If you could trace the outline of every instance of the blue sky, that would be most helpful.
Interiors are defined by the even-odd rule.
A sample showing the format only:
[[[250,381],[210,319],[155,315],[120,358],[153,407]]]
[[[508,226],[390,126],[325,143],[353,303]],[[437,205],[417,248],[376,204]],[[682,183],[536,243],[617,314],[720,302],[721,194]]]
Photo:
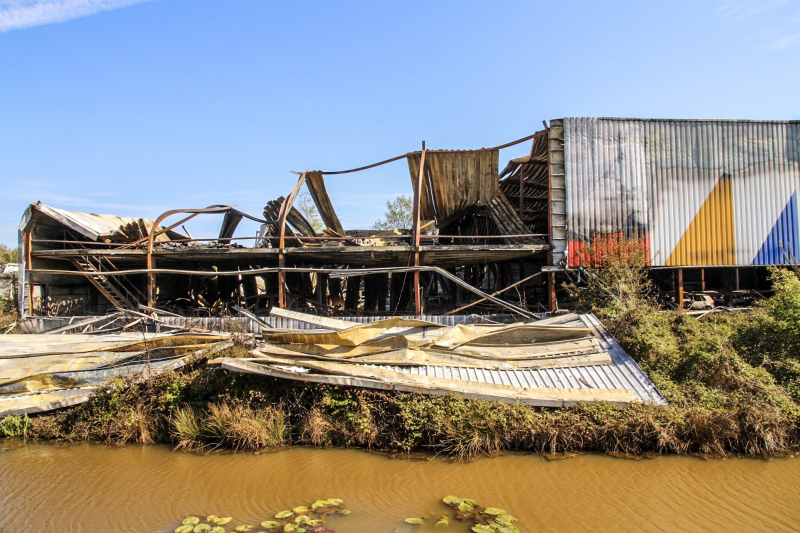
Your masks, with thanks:
[[[800,119],[800,1],[546,2],[275,2],[263,0],[0,0],[0,243],[16,244],[16,229],[26,204],[37,200],[70,210],[153,218],[169,208],[230,204],[258,216],[267,201],[288,193],[297,179],[288,170],[352,168],[418,149],[423,138],[429,148],[477,148],[502,144],[541,129],[541,121],[567,116],[782,119]],[[411,191],[404,161],[367,172],[327,178],[329,190],[345,228],[367,228],[382,215],[386,200]],[[217,221],[212,219],[189,226],[194,233],[214,234]],[[501,163],[527,150],[519,147],[501,153]],[[251,235],[256,229],[246,225],[240,235]]]

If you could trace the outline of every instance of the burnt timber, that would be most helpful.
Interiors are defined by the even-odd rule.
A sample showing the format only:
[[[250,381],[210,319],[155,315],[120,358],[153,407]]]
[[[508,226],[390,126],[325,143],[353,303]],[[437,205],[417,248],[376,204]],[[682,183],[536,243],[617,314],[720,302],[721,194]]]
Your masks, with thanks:
[[[538,276],[549,257],[549,235],[546,230],[547,205],[542,209],[541,197],[547,194],[547,129],[513,143],[489,149],[471,150],[425,150],[410,153],[391,160],[407,159],[413,193],[413,225],[389,231],[344,229],[325,187],[324,176],[350,172],[305,171],[289,194],[267,202],[262,219],[228,206],[170,210],[153,220],[70,212],[36,202],[29,206],[20,225],[21,265],[19,303],[22,316],[73,316],[101,314],[115,308],[136,309],[145,306],[190,316],[212,316],[227,312],[233,306],[263,315],[275,306],[330,315],[395,315],[454,312],[509,312],[528,317],[554,299],[546,294],[548,275]],[[182,224],[209,213],[225,214],[217,238],[195,240]],[[293,203],[305,185],[325,226],[322,231],[315,230]],[[502,173],[498,170],[499,148],[531,141],[530,156],[513,160]],[[236,228],[245,217],[262,224],[258,237],[235,237]]]

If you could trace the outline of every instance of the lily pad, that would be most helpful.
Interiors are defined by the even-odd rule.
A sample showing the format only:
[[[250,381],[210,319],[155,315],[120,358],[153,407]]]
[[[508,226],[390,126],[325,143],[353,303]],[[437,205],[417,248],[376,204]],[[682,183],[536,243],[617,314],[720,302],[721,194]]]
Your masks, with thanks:
[[[495,517],[495,520],[502,525],[511,525],[513,521],[514,521],[518,520],[516,518],[510,515],[506,514],[502,514]]]
[[[333,498],[326,501],[330,502],[333,505],[340,505],[344,503],[343,499]]]
[[[296,532],[297,528],[296,524],[290,523],[286,523],[288,524],[285,524],[283,529],[285,533],[289,533]]]
[[[474,510],[474,505],[470,504],[465,501],[461,502],[458,506],[459,511],[464,512],[468,512]]]
[[[199,523],[201,524],[196,525],[193,530],[194,533],[209,533],[211,530],[211,526],[207,524],[203,523]]]
[[[308,522],[309,518],[309,516],[305,515],[302,515],[298,516],[294,519],[295,523],[300,524],[302,524]]]
[[[216,521],[218,517],[215,515],[208,515],[206,518],[206,522],[212,523],[216,523]]]
[[[471,530],[476,533],[494,533],[493,528],[487,525],[479,524],[477,525],[472,527]]]
[[[262,521],[260,525],[265,528],[268,529],[276,529],[280,527],[280,523],[276,521],[272,520],[268,520],[266,521]]]
[[[327,502],[323,500],[317,500],[311,506],[314,510],[327,506],[328,502]]]
[[[501,533],[520,533],[520,531],[516,526],[510,525],[508,526],[501,526],[496,529]]]
[[[226,533],[226,531],[223,527],[219,526],[216,526],[212,528],[209,533]]]
[[[253,529],[254,529],[255,526],[251,525],[240,525],[235,528],[235,532],[241,533],[245,533]]]
[[[218,525],[224,525],[232,521],[234,519],[233,518],[229,516],[227,517],[218,517],[214,522]]]
[[[197,525],[200,521],[199,517],[194,516],[190,516],[186,518],[182,521],[183,526],[184,525]]]
[[[189,533],[193,531],[194,526],[192,525],[181,525],[174,530],[175,533]]]
[[[281,519],[286,518],[294,514],[295,513],[291,510],[286,510],[276,513],[275,518]]]
[[[489,507],[491,508],[486,508],[483,512],[490,515],[506,515],[507,513],[505,510],[497,508]]]
[[[463,499],[455,496],[449,495],[443,498],[443,502],[449,505],[455,505],[459,504],[463,502]]]
[[[296,514],[303,514],[307,512],[308,512],[309,508],[305,506],[299,506],[292,509],[292,511]]]
[[[449,527],[450,524],[447,516],[443,516],[440,520],[436,522],[435,527],[438,528],[444,528]]]
[[[423,522],[424,522],[422,518],[412,517],[410,518],[406,518],[405,521],[406,523],[420,525],[418,524],[423,524]]]

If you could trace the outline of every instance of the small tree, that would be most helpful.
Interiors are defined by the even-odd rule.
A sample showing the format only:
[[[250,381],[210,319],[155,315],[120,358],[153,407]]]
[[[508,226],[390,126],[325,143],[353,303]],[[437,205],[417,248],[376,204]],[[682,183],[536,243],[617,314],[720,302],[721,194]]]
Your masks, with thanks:
[[[301,192],[297,197],[294,203],[294,207],[303,215],[316,232],[321,232],[325,227],[323,223],[311,196],[306,192]]]
[[[378,220],[373,224],[372,229],[384,230],[399,229],[410,229],[413,224],[412,215],[413,211],[412,200],[411,196],[402,195],[395,197],[395,200],[386,202],[387,209],[382,220]]]
[[[12,248],[4,244],[0,244],[0,263],[18,263],[18,251],[16,248]]]

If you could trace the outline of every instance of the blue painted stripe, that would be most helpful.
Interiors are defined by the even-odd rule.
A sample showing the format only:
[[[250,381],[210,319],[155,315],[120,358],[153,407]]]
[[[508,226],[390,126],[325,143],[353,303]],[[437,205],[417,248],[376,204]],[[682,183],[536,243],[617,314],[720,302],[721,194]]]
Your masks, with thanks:
[[[754,265],[784,264],[796,262],[800,257],[798,246],[798,219],[796,196],[796,191],[792,195],[780,216],[770,232],[752,263]]]

